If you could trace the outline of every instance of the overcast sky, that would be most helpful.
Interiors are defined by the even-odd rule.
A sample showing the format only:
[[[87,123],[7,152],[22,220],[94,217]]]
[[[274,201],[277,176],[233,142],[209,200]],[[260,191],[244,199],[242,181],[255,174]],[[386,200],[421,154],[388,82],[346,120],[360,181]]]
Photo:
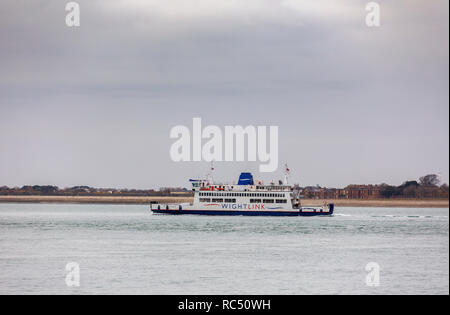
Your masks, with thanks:
[[[430,173],[439,173],[445,183],[449,178],[449,83],[448,0],[411,0],[381,1],[381,28],[370,28],[365,25],[366,1],[348,0],[213,0],[80,0],[82,26],[72,29],[65,25],[65,0],[1,0],[0,9],[0,185],[50,184],[62,187],[81,185],[101,187],[156,188],[162,186],[188,186],[187,179],[204,175],[209,167],[207,162],[172,163],[168,152],[173,141],[169,137],[170,128],[179,124],[191,127],[193,117],[202,117],[204,125],[279,125],[280,168],[276,173],[256,174],[266,180],[282,178],[283,163],[288,162],[292,172],[292,181],[302,184],[340,187],[353,183],[383,183],[397,184]],[[216,163],[216,178],[225,181],[235,180],[241,170],[257,172],[259,163],[241,162]]]

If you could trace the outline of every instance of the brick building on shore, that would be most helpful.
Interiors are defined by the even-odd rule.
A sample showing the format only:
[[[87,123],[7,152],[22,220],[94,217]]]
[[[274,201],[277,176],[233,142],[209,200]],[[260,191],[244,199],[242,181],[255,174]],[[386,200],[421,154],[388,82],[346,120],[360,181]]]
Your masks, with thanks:
[[[382,187],[381,185],[349,185],[346,187],[341,189],[335,188],[329,188],[309,186],[302,189],[302,194],[304,198],[311,199],[376,199],[382,197],[381,193]]]

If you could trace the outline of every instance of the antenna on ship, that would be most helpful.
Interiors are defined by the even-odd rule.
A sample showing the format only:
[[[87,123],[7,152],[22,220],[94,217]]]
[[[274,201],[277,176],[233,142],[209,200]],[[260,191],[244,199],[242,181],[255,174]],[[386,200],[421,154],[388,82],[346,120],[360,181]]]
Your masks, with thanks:
[[[290,175],[290,169],[288,167],[287,162],[285,165],[285,180],[284,178],[285,185],[289,185],[288,183],[288,179]]]
[[[211,165],[207,175],[207,179],[210,180],[210,181],[212,185],[214,181],[213,178],[213,174],[214,168],[213,161],[211,161]]]

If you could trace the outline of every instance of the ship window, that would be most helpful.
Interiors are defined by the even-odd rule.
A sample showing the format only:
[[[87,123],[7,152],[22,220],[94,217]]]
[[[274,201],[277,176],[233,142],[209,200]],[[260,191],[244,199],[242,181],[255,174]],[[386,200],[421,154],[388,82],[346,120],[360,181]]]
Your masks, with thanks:
[[[212,198],[212,202],[217,202],[222,203],[223,201],[223,199],[219,198]]]
[[[200,198],[200,202],[211,202],[210,198]]]
[[[236,199],[225,199],[225,203],[235,203],[236,201]]]
[[[261,203],[261,199],[250,199],[250,203]]]
[[[285,199],[278,199],[277,198],[276,203],[287,203],[287,200]]]
[[[263,199],[263,203],[274,203],[274,200],[272,199]]]

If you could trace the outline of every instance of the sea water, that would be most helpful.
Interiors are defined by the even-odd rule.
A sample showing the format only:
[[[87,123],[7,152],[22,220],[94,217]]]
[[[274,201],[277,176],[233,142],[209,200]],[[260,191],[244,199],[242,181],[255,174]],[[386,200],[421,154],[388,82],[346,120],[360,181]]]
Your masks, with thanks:
[[[415,208],[336,208],[334,217],[261,217],[180,215],[176,216],[151,214],[146,205],[27,204],[0,204],[0,294],[449,294],[449,209]],[[65,270],[68,263],[79,265],[80,286],[68,286],[66,279],[71,270]]]

